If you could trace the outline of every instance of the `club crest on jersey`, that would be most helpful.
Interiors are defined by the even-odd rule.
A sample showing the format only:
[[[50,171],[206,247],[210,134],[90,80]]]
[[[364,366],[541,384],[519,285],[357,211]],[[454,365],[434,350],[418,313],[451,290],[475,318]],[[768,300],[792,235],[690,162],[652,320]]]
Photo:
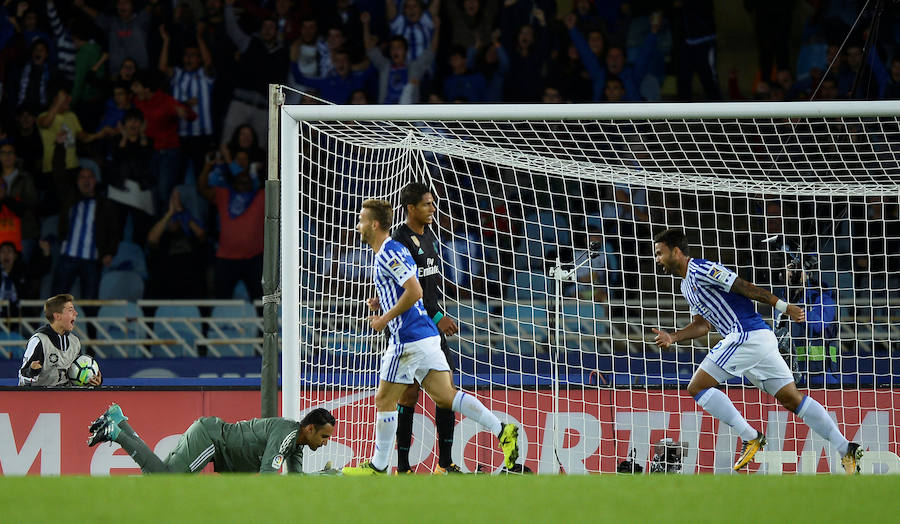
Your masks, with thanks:
[[[273,458],[272,463],[272,468],[278,470],[276,469],[280,469],[282,465],[284,460],[284,456],[282,454],[278,454]]]

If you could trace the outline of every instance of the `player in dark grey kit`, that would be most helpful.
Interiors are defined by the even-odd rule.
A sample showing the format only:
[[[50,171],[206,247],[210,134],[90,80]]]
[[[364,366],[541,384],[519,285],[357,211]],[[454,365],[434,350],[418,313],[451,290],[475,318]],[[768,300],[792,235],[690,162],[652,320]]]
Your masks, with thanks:
[[[428,187],[421,183],[411,183],[400,191],[400,202],[407,215],[407,220],[393,232],[392,238],[405,246],[410,252],[418,268],[418,278],[423,291],[423,302],[428,315],[436,325],[441,335],[441,348],[446,357],[452,373],[456,367],[445,338],[458,332],[457,324],[441,310],[442,286],[439,246],[437,238],[429,227],[433,222],[436,209],[434,198]],[[409,452],[412,439],[413,418],[421,387],[415,382],[406,389],[398,404],[398,426],[397,431],[398,473],[410,471]],[[455,415],[453,410],[437,408],[435,415],[438,443],[438,454],[439,464],[436,473],[460,473],[459,468],[453,463],[451,455],[455,422]]]
[[[185,432],[165,460],[160,460],[132,429],[119,406],[114,404],[91,424],[88,445],[93,446],[100,442],[114,441],[121,445],[138,464],[144,473],[193,473],[201,470],[212,461],[216,472],[243,472],[276,473],[284,464],[288,473],[302,473],[303,445],[313,450],[327,444],[337,422],[328,410],[321,408],[313,409],[299,422],[281,417],[259,418],[229,424],[217,417],[203,417],[195,421]]]

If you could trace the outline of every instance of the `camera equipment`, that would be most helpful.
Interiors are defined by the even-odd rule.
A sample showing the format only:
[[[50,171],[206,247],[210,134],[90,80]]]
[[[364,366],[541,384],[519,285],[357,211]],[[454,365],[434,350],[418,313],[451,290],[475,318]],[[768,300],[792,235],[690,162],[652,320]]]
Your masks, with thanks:
[[[654,453],[650,465],[650,473],[680,473],[682,469],[682,459],[687,449],[687,444],[683,442],[677,442],[670,438],[664,438],[654,445]]]
[[[636,449],[633,448],[629,453],[628,458],[620,463],[617,468],[618,473],[643,473],[643,467],[635,462]]]

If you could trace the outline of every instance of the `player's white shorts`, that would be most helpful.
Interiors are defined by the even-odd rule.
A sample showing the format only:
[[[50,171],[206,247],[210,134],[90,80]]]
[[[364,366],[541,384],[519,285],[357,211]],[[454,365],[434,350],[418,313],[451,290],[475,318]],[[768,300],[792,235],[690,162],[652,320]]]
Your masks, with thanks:
[[[414,380],[421,383],[431,370],[442,371],[450,371],[450,367],[441,349],[441,336],[434,336],[408,343],[390,344],[382,357],[379,378],[384,381],[393,383],[412,384]]]
[[[767,329],[762,329],[746,332],[730,333],[712,349],[699,366],[714,378],[721,382],[737,376],[744,376],[757,385],[771,379],[786,379],[793,382],[793,374],[778,350],[776,337],[772,331]]]

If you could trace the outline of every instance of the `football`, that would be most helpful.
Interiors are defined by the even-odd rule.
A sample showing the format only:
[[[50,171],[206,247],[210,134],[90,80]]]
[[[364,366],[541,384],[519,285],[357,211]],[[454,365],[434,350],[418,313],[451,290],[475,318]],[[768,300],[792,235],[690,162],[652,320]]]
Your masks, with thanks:
[[[88,355],[81,355],[71,364],[67,371],[67,374],[72,383],[82,386],[86,386],[90,379],[99,373],[99,366],[95,359]]]

